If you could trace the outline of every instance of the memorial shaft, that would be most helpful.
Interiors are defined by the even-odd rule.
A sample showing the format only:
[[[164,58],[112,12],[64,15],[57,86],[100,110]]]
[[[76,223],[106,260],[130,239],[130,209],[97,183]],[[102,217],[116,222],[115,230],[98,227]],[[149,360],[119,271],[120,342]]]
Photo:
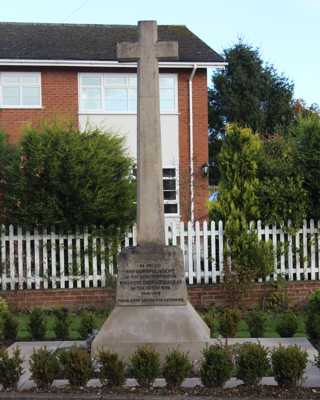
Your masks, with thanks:
[[[178,58],[178,42],[157,42],[157,25],[155,21],[140,21],[139,26],[139,43],[119,43],[117,51],[119,60],[127,61],[138,60],[138,92],[137,127],[137,241],[139,246],[152,245],[165,245],[164,211],[161,144],[160,111],[158,58]]]
[[[165,245],[164,214],[162,172],[161,140],[160,119],[159,88],[159,82],[158,61],[156,57],[157,27],[155,23],[151,22],[139,23],[139,33],[140,55],[138,62],[138,105],[137,128],[138,133],[137,138],[137,159],[138,169],[137,173],[138,181],[137,192],[138,196],[137,223],[138,245],[155,244]]]

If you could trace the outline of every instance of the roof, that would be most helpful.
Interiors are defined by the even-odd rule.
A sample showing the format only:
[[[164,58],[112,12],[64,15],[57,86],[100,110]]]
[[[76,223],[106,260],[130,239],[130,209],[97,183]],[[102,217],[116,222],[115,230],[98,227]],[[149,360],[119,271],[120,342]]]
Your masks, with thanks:
[[[137,41],[138,35],[138,27],[133,25],[100,25],[66,24],[28,23],[21,23],[1,22],[0,27],[0,59],[51,60],[85,60],[108,61],[116,61],[116,43],[126,41]],[[223,58],[186,27],[181,25],[158,25],[158,35],[160,41],[178,41],[179,47],[179,62],[217,63],[224,62]]]

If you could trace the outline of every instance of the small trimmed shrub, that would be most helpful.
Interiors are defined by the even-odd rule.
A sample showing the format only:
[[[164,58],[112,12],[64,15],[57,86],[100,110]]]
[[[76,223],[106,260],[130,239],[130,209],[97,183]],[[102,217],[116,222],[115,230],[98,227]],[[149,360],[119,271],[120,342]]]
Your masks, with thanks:
[[[261,311],[257,310],[251,310],[246,316],[245,320],[247,324],[250,334],[251,337],[256,338],[260,338],[264,336],[265,328],[266,318],[265,314]]]
[[[34,308],[36,309],[33,309],[30,315],[29,324],[29,329],[33,340],[40,340],[44,339],[46,332],[46,322],[45,315],[44,311],[38,308]]]
[[[86,311],[81,313],[80,321],[80,325],[79,330],[81,337],[85,339],[90,335],[95,327],[95,318],[93,313],[91,312]]]
[[[161,371],[160,366],[160,357],[159,353],[155,351],[152,347],[146,345],[138,348],[133,354],[130,359],[130,372],[132,376],[136,379],[139,385],[145,388],[150,388],[156,378],[160,375]]]
[[[293,312],[289,312],[282,314],[279,319],[276,326],[276,330],[280,337],[293,337],[297,331],[298,327],[298,320],[296,316]]]
[[[235,337],[240,319],[240,314],[239,310],[235,309],[225,309],[220,316],[219,321],[219,331],[221,335],[225,338],[231,337]]]
[[[31,378],[36,384],[39,389],[47,389],[51,386],[54,379],[57,378],[59,371],[59,363],[57,357],[56,352],[49,351],[46,347],[44,347],[37,350],[34,350],[31,356],[30,361],[30,366]]]
[[[65,340],[69,338],[69,325],[68,310],[64,308],[62,308],[54,311],[55,319],[54,329],[55,335],[57,339]]]
[[[2,332],[4,340],[16,341],[18,330],[18,320],[14,317],[12,313],[8,311],[9,312],[4,312],[2,315]]]
[[[9,311],[8,305],[6,301],[3,297],[0,297],[0,315],[4,313]]]
[[[125,383],[125,363],[119,358],[118,354],[107,351],[100,351],[97,359],[100,364],[99,377],[101,383],[108,386],[112,387],[116,387],[121,386]]]
[[[166,381],[167,385],[170,389],[175,389],[180,387],[185,378],[187,378],[192,368],[192,364],[187,354],[184,353],[177,350],[174,350],[167,354],[163,368],[163,375]]]
[[[236,357],[236,377],[241,380],[247,385],[257,385],[260,381],[262,377],[266,376],[270,368],[270,364],[268,358],[268,350],[260,344],[254,343],[247,343],[240,345]]]
[[[318,289],[311,295],[309,299],[307,316],[306,325],[306,330],[310,339],[315,340],[320,340],[320,289]]]
[[[231,378],[233,368],[232,355],[230,350],[228,347],[220,345],[212,345],[203,350],[203,359],[201,364],[200,373],[201,381],[205,387],[221,387],[225,384],[227,380]]]
[[[320,340],[320,311],[316,313],[311,311],[308,311],[307,315],[306,324],[306,331],[310,339],[318,341]]]
[[[73,345],[70,349],[59,352],[59,358],[62,368],[64,378],[68,379],[71,386],[74,387],[84,387],[92,376],[93,374],[93,368],[90,354],[84,349]]]
[[[203,314],[203,319],[205,323],[206,323],[210,330],[210,334],[212,338],[213,337],[215,332],[215,323],[216,317],[214,309],[210,308],[207,312]]]
[[[271,356],[272,362],[272,367],[273,375],[275,379],[279,386],[296,386],[300,384],[302,380],[304,371],[306,370],[308,356],[306,352],[299,347],[295,345],[295,346],[286,347],[280,346],[272,352]]]
[[[4,349],[0,349],[0,382],[5,390],[9,389],[13,390],[17,388],[18,382],[23,372],[22,365],[23,361],[20,354],[20,349],[16,348],[14,351],[12,356],[9,356],[8,351]]]

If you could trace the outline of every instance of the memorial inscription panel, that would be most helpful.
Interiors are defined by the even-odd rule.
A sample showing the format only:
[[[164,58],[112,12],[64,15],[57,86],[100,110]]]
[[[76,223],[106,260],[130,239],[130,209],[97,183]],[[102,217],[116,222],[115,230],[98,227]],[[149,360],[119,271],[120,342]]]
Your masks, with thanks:
[[[168,247],[156,252],[150,252],[143,249],[138,250],[134,249],[128,258],[126,253],[119,257],[119,261],[117,287],[117,305],[121,306],[136,305],[185,305],[187,296],[182,254],[181,249]]]

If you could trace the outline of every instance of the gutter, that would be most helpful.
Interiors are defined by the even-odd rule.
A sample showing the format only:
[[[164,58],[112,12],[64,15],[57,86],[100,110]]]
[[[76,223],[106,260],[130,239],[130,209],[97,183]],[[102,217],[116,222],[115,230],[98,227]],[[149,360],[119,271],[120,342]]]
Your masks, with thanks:
[[[190,145],[189,150],[190,174],[190,218],[193,227],[194,224],[194,152],[193,129],[193,79],[197,69],[200,66],[194,63],[192,71],[189,78],[189,141]]]
[[[19,66],[24,67],[29,66],[50,67],[54,66],[69,67],[92,67],[103,68],[107,67],[128,68],[137,68],[137,62],[131,62],[121,63],[117,61],[79,60],[58,60],[24,59],[0,59],[0,66]],[[162,68],[193,68],[195,64],[191,62],[177,62],[159,62],[159,66]],[[223,62],[205,62],[201,63],[198,63],[198,68],[224,68],[227,63]]]

